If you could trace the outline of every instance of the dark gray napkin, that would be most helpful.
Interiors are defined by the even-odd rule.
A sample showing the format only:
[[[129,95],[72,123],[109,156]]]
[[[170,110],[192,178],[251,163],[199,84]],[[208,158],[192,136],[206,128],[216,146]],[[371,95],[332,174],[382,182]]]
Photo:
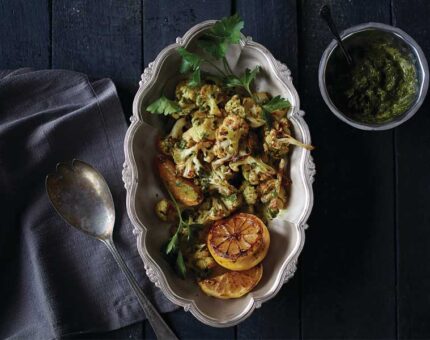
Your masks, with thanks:
[[[136,249],[136,243],[125,209],[125,190],[122,185],[121,174],[123,159],[123,140],[126,129],[125,119],[113,83],[108,79],[92,82],[83,74],[61,70],[32,71],[27,68],[12,72],[0,71],[0,305],[0,337],[41,338],[45,339],[81,332],[89,332],[115,329],[144,319],[144,315],[130,287],[105,246],[100,242],[80,233],[69,226],[55,213],[48,200],[44,186],[45,176],[54,170],[58,161],[70,161],[75,158],[88,162],[98,169],[105,177],[113,194],[116,210],[114,241],[127,264],[160,311],[169,311],[175,308],[145,277],[143,264]]]

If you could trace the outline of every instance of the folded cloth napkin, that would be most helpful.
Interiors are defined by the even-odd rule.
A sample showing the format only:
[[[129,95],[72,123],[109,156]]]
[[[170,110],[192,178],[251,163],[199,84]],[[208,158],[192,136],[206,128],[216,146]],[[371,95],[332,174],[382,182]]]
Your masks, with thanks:
[[[0,338],[11,337],[38,339],[56,338],[68,334],[112,330],[142,320],[145,316],[125,278],[107,249],[102,243],[68,226],[55,212],[49,203],[44,184],[46,174],[55,170],[56,163],[60,161],[70,161],[75,158],[85,161],[97,168],[107,180],[113,195],[116,209],[116,220],[114,239],[119,251],[144,290],[160,311],[165,312],[175,308],[146,278],[143,265],[136,248],[136,244],[125,209],[125,192],[121,179],[121,173],[123,158],[123,140],[126,130],[125,120],[113,83],[107,79],[91,82],[83,74],[61,70],[32,71],[27,68],[11,72],[0,70],[0,305]]]

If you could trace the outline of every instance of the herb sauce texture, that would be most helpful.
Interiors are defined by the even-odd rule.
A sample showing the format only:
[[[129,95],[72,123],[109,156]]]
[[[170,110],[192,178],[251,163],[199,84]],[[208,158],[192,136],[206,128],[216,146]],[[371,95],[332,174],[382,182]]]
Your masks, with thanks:
[[[416,69],[410,56],[396,47],[389,41],[379,39],[368,43],[349,47],[353,60],[353,66],[346,65],[344,60],[338,59],[339,66],[328,76],[328,90],[336,105],[341,111],[355,120],[367,123],[380,123],[388,121],[402,114],[410,107],[414,100],[417,92],[417,80]]]

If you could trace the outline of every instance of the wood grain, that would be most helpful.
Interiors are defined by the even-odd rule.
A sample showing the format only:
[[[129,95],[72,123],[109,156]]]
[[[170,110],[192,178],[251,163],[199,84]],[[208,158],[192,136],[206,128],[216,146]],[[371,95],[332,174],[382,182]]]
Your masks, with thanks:
[[[0,3],[0,69],[13,69],[23,67],[30,67],[38,69],[48,68],[50,65],[50,10],[48,0],[37,0],[33,1],[19,0],[2,0]]]
[[[256,41],[262,44],[270,50],[277,59],[285,63],[291,69],[293,77],[297,77],[298,65],[297,14],[296,1],[284,0],[267,1],[261,0],[252,2],[252,7],[249,1],[239,0],[236,5],[237,12],[245,21],[244,35],[249,35]],[[299,287],[300,279],[296,277],[284,286],[274,299],[262,305],[260,309],[254,311],[251,317],[237,327],[237,335],[239,339],[276,338],[298,338],[300,334],[300,312]]]
[[[317,169],[315,187],[315,203],[309,224],[306,243],[302,259],[302,336],[307,339],[318,338],[350,338],[359,339],[396,337],[395,220],[395,210],[393,132],[366,132],[355,129],[343,123],[332,114],[323,101],[318,88],[317,73],[319,62],[323,51],[332,39],[328,29],[318,16],[323,1],[300,1],[301,18],[299,62],[300,70],[299,93],[316,149],[313,153]],[[369,0],[353,1],[330,1],[334,17],[340,29],[368,21],[390,22],[390,2]]]
[[[114,1],[94,0],[90,1],[80,0],[55,0],[52,6],[52,68],[64,68],[79,71],[87,74],[91,77],[97,78],[110,77],[116,84],[126,117],[131,115],[131,104],[138,87],[138,83],[142,68],[141,2],[132,0]]]
[[[396,130],[397,181],[398,189],[397,199],[399,267],[398,278],[399,303],[398,308],[399,316],[399,337],[403,339],[424,339],[430,337],[429,307],[430,303],[430,249],[429,245],[430,235],[430,211],[429,206],[430,174],[430,167],[428,146],[430,145],[430,104],[428,96],[423,105],[414,117]],[[413,1],[395,0],[393,4],[393,17],[395,25],[404,30],[414,38],[421,47],[428,59],[430,55],[429,29],[428,20],[430,13],[430,1]]]

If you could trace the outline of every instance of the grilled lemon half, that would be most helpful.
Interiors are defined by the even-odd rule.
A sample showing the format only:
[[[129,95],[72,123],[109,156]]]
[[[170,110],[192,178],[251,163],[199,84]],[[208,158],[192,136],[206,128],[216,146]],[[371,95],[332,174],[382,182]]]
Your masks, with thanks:
[[[270,237],[268,229],[262,221],[255,215],[244,213],[239,213],[230,218],[217,221],[213,224],[209,231],[207,239],[207,245],[210,252],[213,257],[218,264],[225,268],[236,271],[241,271],[250,269],[260,263],[265,257],[269,248],[270,242]]]
[[[222,299],[238,298],[244,295],[253,289],[258,284],[261,279],[263,271],[263,266],[260,264],[248,270],[240,271],[232,271],[222,270],[208,278],[198,281],[198,283],[203,292],[210,296]]]

